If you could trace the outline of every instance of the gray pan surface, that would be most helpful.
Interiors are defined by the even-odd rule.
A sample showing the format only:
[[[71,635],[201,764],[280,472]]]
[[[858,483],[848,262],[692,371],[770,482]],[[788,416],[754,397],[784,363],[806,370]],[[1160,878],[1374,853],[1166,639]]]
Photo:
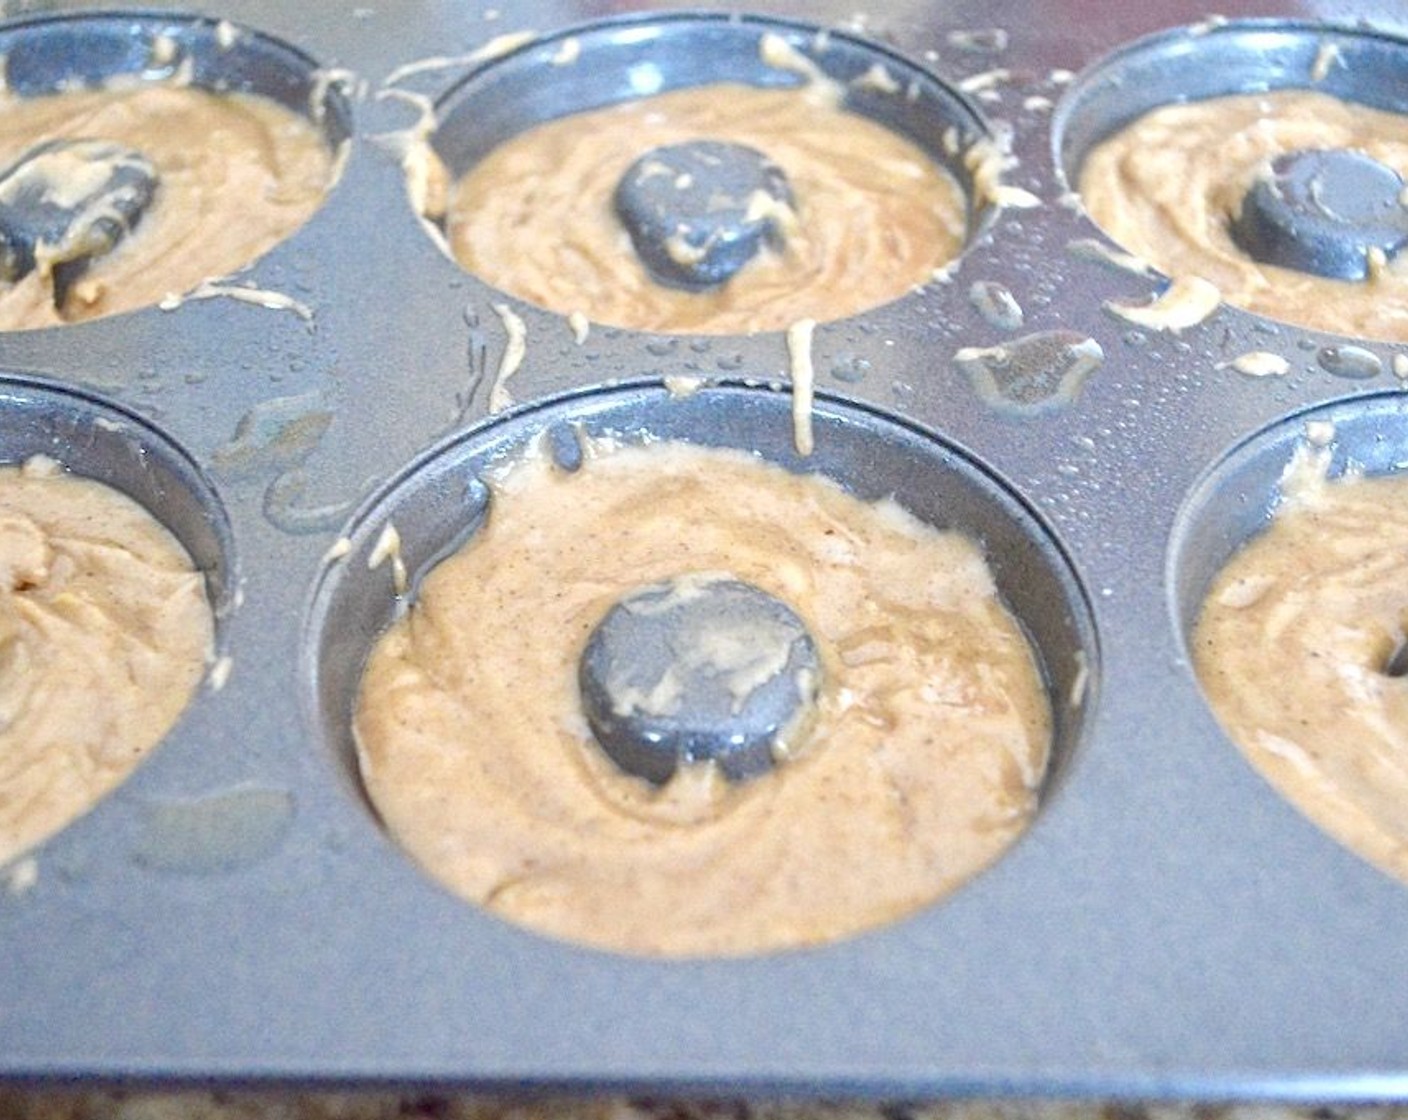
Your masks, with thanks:
[[[982,1093],[1375,1098],[1408,1095],[1408,890],[1329,839],[1274,793],[1218,730],[1190,673],[1182,635],[1211,572],[1263,518],[1306,408],[1338,421],[1337,458],[1385,470],[1408,464],[1408,399],[1391,365],[1408,350],[1264,321],[1227,307],[1180,335],[1138,330],[1101,308],[1105,300],[1143,301],[1165,281],[1118,270],[1068,247],[1103,235],[1064,198],[1066,173],[1090,141],[1146,107],[1179,97],[1306,81],[1327,27],[1210,22],[1202,6],[1044,0],[1032,3],[761,4],[749,12],[832,28],[842,66],[857,34],[896,71],[969,89],[919,98],[967,121],[1012,128],[1018,164],[1005,178],[1043,203],[988,216],[951,279],[815,332],[818,452],[810,464],[792,454],[785,336],[675,337],[598,327],[579,345],[561,317],[504,296],[443,258],[409,210],[390,135],[415,122],[414,105],[375,95],[395,68],[425,57],[466,55],[504,33],[623,21],[579,34],[604,60],[586,88],[610,100],[621,51],[636,50],[673,84],[717,75],[697,54],[698,25],[635,4],[277,3],[194,4],[198,34],[171,14],[129,21],[137,65],[166,18],[194,43],[224,17],[355,76],[327,127],[352,132],[346,173],[312,221],[239,278],[305,304],[312,317],[215,297],[57,330],[0,336],[0,459],[45,451],[134,492],[168,522],[211,574],[229,680],[201,692],[168,740],[122,789],[21,862],[0,890],[0,1077],[33,1081],[290,1082],[895,1096]],[[879,931],[820,948],[734,960],[641,960],[554,942],[488,916],[429,882],[381,831],[357,784],[345,716],[366,642],[395,612],[390,573],[365,561],[388,516],[401,528],[412,579],[478,516],[472,473],[539,431],[576,420],[592,431],[665,434],[754,447],[794,468],[821,467],[869,497],[893,491],[923,515],[977,532],[1042,654],[1058,714],[1057,760],[1038,821],[1005,858],[949,899]],[[1068,400],[996,403],[955,353],[1056,331],[1104,356]],[[508,90],[455,120],[461,152],[524,112],[562,112],[576,103],[541,76],[550,41],[504,63]],[[1325,85],[1408,112],[1408,45],[1354,33]],[[1408,29],[1401,6],[1238,2],[1220,13]],[[527,325],[507,428],[481,429],[506,339],[500,302]],[[274,51],[295,76],[268,80],[269,59],[224,63],[298,105],[310,88],[294,57]],[[1286,377],[1245,378],[1223,364],[1256,349],[1290,359]],[[1020,328],[969,297],[976,282],[1004,286],[1024,311]],[[473,65],[413,73],[399,86],[438,98]],[[43,85],[47,63],[7,42],[10,83]],[[659,387],[668,375],[719,382],[687,397]],[[9,4],[22,17],[80,5]],[[1165,38],[1120,55],[1140,35],[1182,27]],[[352,551],[330,564],[324,554],[346,532]],[[1071,360],[1058,344],[1030,372]]]

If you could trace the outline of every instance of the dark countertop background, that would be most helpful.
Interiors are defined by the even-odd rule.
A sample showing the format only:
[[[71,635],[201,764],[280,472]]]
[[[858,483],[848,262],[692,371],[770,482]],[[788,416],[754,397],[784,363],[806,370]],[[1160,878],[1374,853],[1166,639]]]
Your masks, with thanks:
[[[0,1089],[0,1120],[1408,1120],[1408,1106],[1292,1106],[1269,1103],[1203,1105],[1107,1103],[1084,1101],[978,1100],[925,1103],[886,1103],[716,1100],[696,1101],[610,1097],[523,1098],[362,1093],[117,1092],[85,1093]]]

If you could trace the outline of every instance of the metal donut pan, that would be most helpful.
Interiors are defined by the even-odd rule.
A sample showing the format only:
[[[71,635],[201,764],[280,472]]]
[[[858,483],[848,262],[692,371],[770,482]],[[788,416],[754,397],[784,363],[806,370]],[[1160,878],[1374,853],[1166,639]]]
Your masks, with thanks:
[[[1310,416],[1337,422],[1339,457],[1388,471],[1408,464],[1408,397],[1393,365],[1408,348],[1273,323],[1228,307],[1177,335],[1131,328],[1102,305],[1149,298],[1166,280],[1109,267],[1087,245],[1114,246],[1070,201],[1068,174],[1092,139],[1161,100],[1304,82],[1323,42],[1351,59],[1328,79],[1344,95],[1407,107],[1408,19],[1396,4],[1230,3],[1222,7],[922,0],[863,12],[843,3],[758,3],[745,13],[598,3],[298,5],[232,0],[138,13],[85,4],[10,4],[0,39],[101,12],[108,31],[75,56],[104,73],[166,25],[211,81],[260,86],[298,107],[333,73],[329,137],[349,144],[344,173],[311,221],[235,279],[289,297],[309,314],[220,297],[0,338],[0,459],[45,451],[134,492],[175,529],[211,574],[228,680],[200,693],[169,738],[119,791],[5,872],[0,887],[0,1078],[22,1083],[281,1084],[878,1097],[994,1095],[1368,1100],[1408,1096],[1408,890],[1326,837],[1275,794],[1216,727],[1189,669],[1181,636],[1209,574],[1265,514],[1279,461]],[[678,82],[714,76],[698,39],[760,25],[780,28],[802,50],[826,28],[840,67],[869,52],[941,89],[943,102],[1013,139],[1007,181],[1041,203],[975,217],[975,238],[949,278],[815,331],[817,465],[882,490],[901,485],[907,440],[926,448],[942,480],[914,497],[982,535],[1041,650],[1059,708],[1057,762],[1036,823],[1003,859],[952,896],[884,929],[817,948],[726,960],[647,960],[562,944],[514,927],[451,897],[424,877],[377,827],[336,724],[363,643],[392,610],[387,574],[364,569],[384,502],[403,500],[425,543],[407,549],[413,578],[464,512],[465,488],[436,484],[436,470],[512,448],[525,432],[584,415],[623,431],[676,429],[791,457],[786,336],[672,336],[598,327],[579,345],[562,317],[503,295],[443,257],[408,206],[394,136],[415,124],[416,105],[384,91],[402,66],[434,58],[395,85],[435,99],[486,67],[554,112],[576,103],[532,76],[563,36],[638,55]],[[999,400],[960,349],[1013,344],[1035,334],[1046,355],[1089,339],[1103,357],[1066,399]],[[488,426],[490,385],[508,341],[497,303],[523,320],[528,344],[504,426]],[[222,74],[207,44],[222,19],[272,42]],[[8,46],[10,82],[44,84],[45,67],[75,64]],[[1226,364],[1253,349],[1288,358],[1286,377],[1243,378]],[[1017,328],[976,295],[997,285],[1024,310]],[[319,436],[290,446],[276,437],[311,414]],[[885,455],[863,450],[870,423],[891,433]],[[925,131],[913,105],[895,105],[897,127]],[[500,59],[494,46],[525,30],[535,37]],[[670,395],[673,377],[705,382],[695,395]],[[352,551],[330,564],[328,549],[346,532]],[[604,65],[591,96],[614,97]]]

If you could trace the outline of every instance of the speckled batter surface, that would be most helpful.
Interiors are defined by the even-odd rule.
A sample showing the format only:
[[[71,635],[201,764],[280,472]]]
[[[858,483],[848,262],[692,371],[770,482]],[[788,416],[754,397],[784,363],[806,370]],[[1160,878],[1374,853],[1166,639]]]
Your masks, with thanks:
[[[1385,672],[1408,629],[1408,475],[1325,482],[1317,457],[1301,454],[1283,482],[1284,499],[1270,527],[1233,557],[1211,587],[1193,638],[1196,669],[1214,712],[1255,766],[1299,809],[1353,850],[1408,883],[1408,677]]]
[[[53,462],[36,460],[23,467],[0,467],[0,866],[43,840],[86,811],[127,776],[169,730],[198,686],[211,651],[213,622],[203,579],[175,538],[132,499],[103,485],[61,473]]]
[[[154,200],[132,232],[110,253],[96,259],[60,309],[54,308],[52,282],[38,270],[0,292],[0,330],[36,328],[96,318],[151,305],[248,265],[304,223],[320,205],[332,177],[333,155],[312,123],[269,99],[245,94],[217,94],[178,83],[146,84],[134,82],[109,88],[83,89],[30,98],[0,93],[0,168],[8,168],[38,143],[58,138],[102,139],[142,152],[155,167],[160,180]]]
[[[844,111],[813,91],[713,85],[666,93],[551,121],[526,131],[492,151],[453,186],[446,225],[453,253],[465,268],[514,295],[565,315],[584,313],[592,321],[633,329],[724,334],[782,329],[799,319],[833,320],[874,308],[929,280],[961,251],[967,224],[965,198],[955,179],[916,145],[862,115]],[[796,200],[796,221],[781,252],[765,250],[722,287],[693,293],[660,285],[645,271],[613,209],[613,192],[628,167],[651,148],[698,138],[745,144],[764,153],[786,172]]]
[[[923,524],[891,502],[864,503],[817,476],[797,476],[740,452],[663,444],[605,451],[570,473],[544,458],[526,458],[497,482],[487,526],[424,580],[417,605],[376,644],[365,671],[355,720],[365,787],[393,836],[433,875],[470,900],[543,933],[627,952],[676,956],[741,954],[828,941],[894,920],[946,894],[997,858],[1033,818],[1049,752],[1051,714],[1033,652],[999,599],[985,560],[973,540]],[[822,678],[815,718],[782,765],[748,783],[730,784],[705,763],[688,767],[659,789],[618,770],[589,736],[577,688],[577,663],[590,631],[624,593],[684,573],[723,570],[791,606],[817,643]]]
[[[1217,286],[1226,302],[1280,320],[1337,333],[1399,341],[1408,340],[1408,258],[1402,258],[1361,282],[1334,280],[1257,262],[1233,240],[1229,224],[1252,184],[1275,157],[1292,151],[1342,148],[1361,151],[1408,178],[1408,115],[1383,112],[1310,90],[1281,90],[1169,105],[1150,112],[1091,150],[1081,169],[1079,191],[1089,215],[1119,243],[1173,277],[1199,276]]]

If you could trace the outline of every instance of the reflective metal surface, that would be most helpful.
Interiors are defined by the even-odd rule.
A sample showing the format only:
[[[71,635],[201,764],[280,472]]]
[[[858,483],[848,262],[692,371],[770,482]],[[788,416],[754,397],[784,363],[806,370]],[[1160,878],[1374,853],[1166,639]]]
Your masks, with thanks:
[[[1394,364],[1408,349],[1271,323],[1226,307],[1178,336],[1133,329],[1101,305],[1149,298],[1165,280],[1112,268],[1088,248],[1110,242],[1064,198],[1073,161],[1116,117],[1169,97],[1308,73],[1325,35],[1316,26],[1225,27],[1191,4],[906,2],[857,17],[850,4],[760,4],[758,13],[845,28],[955,88],[1014,149],[1005,181],[1041,199],[987,221],[950,279],[816,332],[818,463],[879,492],[904,486],[920,515],[970,525],[983,536],[1007,596],[1044,649],[1055,696],[1081,700],[1063,712],[1061,759],[1034,827],[1001,862],[951,898],[889,928],[823,948],[734,961],[642,961],[560,944],[509,926],[439,891],[385,837],[357,787],[342,718],[362,650],[394,610],[388,570],[366,568],[385,502],[396,500],[411,577],[483,512],[484,496],[451,468],[511,453],[528,431],[559,418],[760,446],[792,464],[785,336],[688,338],[597,328],[580,344],[562,317],[505,298],[445,259],[407,206],[397,141],[421,110],[382,84],[405,63],[440,58],[394,86],[434,97],[452,88],[495,37],[528,29],[544,36],[641,6],[598,3],[293,5],[235,0],[194,9],[260,30],[345,73],[352,149],[342,179],[308,225],[238,278],[295,300],[311,317],[217,296],[58,330],[0,336],[0,368],[36,376],[11,383],[24,398],[70,384],[156,423],[186,476],[208,476],[232,531],[197,547],[239,587],[221,630],[229,681],[200,695],[170,738],[117,794],[33,854],[33,868],[0,890],[0,1075],[13,1078],[337,1082],[816,1094],[1044,1093],[1367,1098],[1408,1093],[1408,891],[1337,846],[1275,795],[1216,728],[1187,666],[1181,628],[1215,562],[1263,515],[1279,450],[1209,474],[1252,433],[1323,402],[1345,417],[1345,449],[1386,469],[1408,463]],[[285,832],[212,871],[140,860],[162,811],[253,789],[293,807]],[[480,428],[509,337],[495,304],[506,304],[526,325],[525,363],[505,386],[523,410],[509,427]],[[1398,19],[1399,9],[1244,2],[1224,15]],[[1181,25],[1130,73],[1099,69],[1138,36]],[[1253,349],[1286,357],[1286,377],[1245,378],[1226,364]],[[991,348],[1052,355],[1008,378]],[[657,386],[667,375],[727,383],[676,399]],[[288,103],[306,106],[317,82],[295,78]],[[11,83],[27,81],[23,51],[9,51]],[[1400,98],[1400,83],[1356,84]],[[345,530],[351,553],[326,558]]]

